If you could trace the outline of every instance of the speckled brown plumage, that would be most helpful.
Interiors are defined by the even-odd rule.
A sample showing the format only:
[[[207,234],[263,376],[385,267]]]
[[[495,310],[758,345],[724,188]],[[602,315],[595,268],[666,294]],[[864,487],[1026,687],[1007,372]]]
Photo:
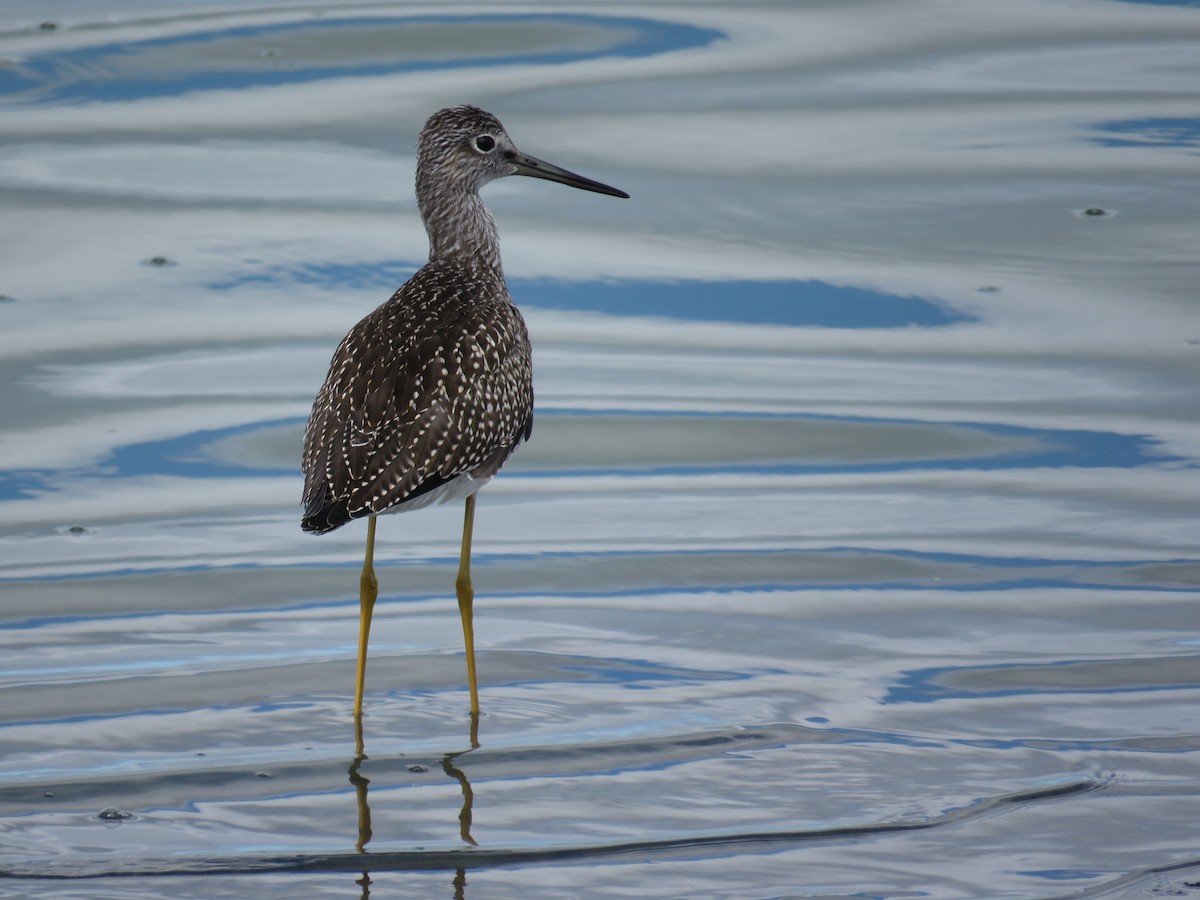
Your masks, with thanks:
[[[418,508],[440,488],[459,477],[481,484],[496,473],[521,440],[529,437],[532,427],[533,397],[530,346],[525,324],[496,273],[473,271],[440,259],[427,264],[390,299],[354,327],[335,352],[327,379],[315,401],[305,437],[304,468],[306,475],[303,528],[320,534],[353,519],[401,505]]]

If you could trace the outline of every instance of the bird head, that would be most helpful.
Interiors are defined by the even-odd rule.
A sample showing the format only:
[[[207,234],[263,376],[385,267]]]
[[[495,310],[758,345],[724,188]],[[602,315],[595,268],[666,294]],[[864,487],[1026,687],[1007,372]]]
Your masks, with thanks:
[[[456,186],[474,192],[495,179],[512,175],[522,175],[554,181],[576,188],[624,198],[629,197],[625,192],[569,171],[518,150],[498,119],[480,108],[468,105],[442,109],[427,120],[418,141],[418,194],[427,178],[433,188]]]

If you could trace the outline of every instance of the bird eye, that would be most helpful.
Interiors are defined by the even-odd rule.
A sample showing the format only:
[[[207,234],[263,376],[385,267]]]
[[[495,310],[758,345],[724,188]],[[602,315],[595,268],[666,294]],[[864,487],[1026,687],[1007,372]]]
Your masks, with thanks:
[[[475,138],[475,145],[478,150],[482,152],[489,152],[495,148],[496,142],[492,136],[484,134]]]

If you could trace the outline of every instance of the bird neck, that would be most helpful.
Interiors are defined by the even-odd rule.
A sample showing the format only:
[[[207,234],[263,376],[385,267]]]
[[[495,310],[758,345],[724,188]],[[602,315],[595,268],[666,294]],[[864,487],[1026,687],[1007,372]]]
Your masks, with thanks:
[[[465,187],[441,188],[435,192],[422,190],[418,185],[418,204],[429,237],[431,261],[448,261],[470,269],[487,268],[503,278],[498,235],[493,217],[476,191]]]

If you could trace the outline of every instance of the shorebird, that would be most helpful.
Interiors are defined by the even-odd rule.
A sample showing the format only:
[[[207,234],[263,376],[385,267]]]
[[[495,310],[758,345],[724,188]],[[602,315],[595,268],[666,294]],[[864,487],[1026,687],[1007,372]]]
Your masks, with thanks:
[[[479,712],[473,625],[473,589],[470,568],[475,496],[532,430],[533,397],[530,343],[526,326],[505,285],[495,221],[478,194],[481,187],[502,176],[525,175],[626,199],[629,194],[520,152],[495,116],[471,105],[440,110],[426,121],[418,141],[416,196],[429,239],[429,260],[393,296],[355,325],[335,350],[326,379],[315,399],[305,433],[302,467],[305,475],[302,529],[320,535],[359,517],[368,517],[366,547],[360,585],[360,618],[354,714],[360,737],[369,631],[379,588],[373,565],[377,515],[419,509],[439,501],[466,500],[456,592],[464,634],[472,721],[477,723]]]

